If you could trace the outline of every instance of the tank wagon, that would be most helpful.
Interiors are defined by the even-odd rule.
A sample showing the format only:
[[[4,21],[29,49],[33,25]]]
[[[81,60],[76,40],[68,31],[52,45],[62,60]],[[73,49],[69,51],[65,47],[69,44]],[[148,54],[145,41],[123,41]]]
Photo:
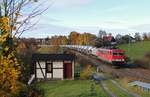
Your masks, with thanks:
[[[99,59],[108,63],[110,63],[114,65],[123,65],[125,62],[125,51],[120,49],[116,49],[101,47],[103,48],[98,48],[91,46],[74,45],[64,45],[60,46],[63,47],[78,51],[78,52],[89,55],[95,56]]]

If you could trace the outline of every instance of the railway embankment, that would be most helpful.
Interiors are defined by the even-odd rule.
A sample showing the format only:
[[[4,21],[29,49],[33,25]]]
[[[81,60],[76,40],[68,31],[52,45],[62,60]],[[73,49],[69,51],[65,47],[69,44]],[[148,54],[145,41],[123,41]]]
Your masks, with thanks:
[[[109,64],[105,63],[98,59],[94,56],[92,56],[86,55],[76,51],[70,50],[69,49],[69,53],[72,53],[76,55],[77,57],[77,61],[81,64],[90,64],[97,68],[98,73],[99,72],[102,72],[110,74],[114,77],[117,78],[130,77],[135,79],[133,80],[138,80],[146,82],[150,82],[150,71],[146,69],[140,68],[133,68],[127,67],[119,68],[115,68]]]

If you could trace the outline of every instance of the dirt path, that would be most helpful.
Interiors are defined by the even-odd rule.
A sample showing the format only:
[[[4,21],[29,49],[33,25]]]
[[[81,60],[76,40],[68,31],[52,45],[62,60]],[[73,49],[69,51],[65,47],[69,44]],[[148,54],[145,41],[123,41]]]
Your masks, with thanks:
[[[110,95],[110,97],[118,97],[113,93],[111,92],[105,83],[101,82],[100,85],[106,93]]]
[[[121,90],[125,92],[129,95],[135,97],[142,97],[138,95],[138,94],[130,92],[126,89],[119,85],[116,81],[112,80],[110,81]]]

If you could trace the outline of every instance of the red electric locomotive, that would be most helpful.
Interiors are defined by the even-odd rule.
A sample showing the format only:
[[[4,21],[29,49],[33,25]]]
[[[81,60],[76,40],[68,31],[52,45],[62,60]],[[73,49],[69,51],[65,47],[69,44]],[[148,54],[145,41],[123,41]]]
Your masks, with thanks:
[[[96,56],[102,60],[115,65],[120,65],[125,63],[125,54],[124,56],[125,51],[123,50],[117,49],[113,49],[99,48],[96,53]]]

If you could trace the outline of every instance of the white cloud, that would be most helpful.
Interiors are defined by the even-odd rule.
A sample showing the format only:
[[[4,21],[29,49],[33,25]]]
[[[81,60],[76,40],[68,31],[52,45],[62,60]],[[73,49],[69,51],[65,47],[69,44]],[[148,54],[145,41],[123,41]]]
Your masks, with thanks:
[[[59,8],[57,9],[64,8],[70,8],[82,6],[90,3],[92,0],[53,0],[52,8]],[[50,0],[50,1],[51,1],[52,0]]]
[[[150,31],[150,26],[149,22],[150,22],[149,16],[145,17],[139,16],[132,17],[130,18],[127,17],[123,18],[118,17],[111,15],[112,11],[113,13],[113,14],[118,12],[122,12],[122,13],[129,9],[128,6],[123,5],[123,6],[120,5],[113,7],[108,8],[104,10],[104,14],[107,13],[109,13],[110,14],[110,18],[106,17],[102,19],[99,18],[95,19],[93,18],[97,18],[93,16],[92,19],[90,19],[86,17],[82,19],[82,17],[78,19],[74,18],[70,19],[67,18],[63,19],[58,17],[55,19],[53,15],[49,14],[51,11],[54,12],[58,9],[60,12],[64,9],[76,8],[84,6],[91,3],[91,2],[95,0],[47,0],[46,5],[51,5],[49,13],[47,10],[48,14],[48,15],[42,17],[42,18],[39,24],[35,28],[36,30],[29,32],[34,34],[31,36],[40,37],[44,37],[54,35],[65,35],[70,33],[68,32],[75,30],[75,31],[84,32],[92,32],[95,34],[97,34],[100,28],[101,29],[102,29],[112,33],[115,35],[118,33],[122,34],[126,34],[131,33],[143,31]],[[25,34],[23,35],[29,36],[32,34]],[[61,13],[60,13],[60,15],[65,15]],[[44,1],[46,0],[41,0],[41,2]],[[43,15],[46,14],[45,12]],[[96,9],[97,11],[99,10],[97,9]],[[36,19],[38,20],[37,17]]]
[[[40,0],[36,3],[34,3],[34,6],[37,5],[41,4],[44,5],[43,7],[47,6],[45,7],[49,6],[51,10],[52,9],[56,9],[54,10],[59,9],[57,10],[61,9],[61,10],[65,8],[71,8],[83,6],[87,4],[88,4],[94,0]]]
[[[122,11],[124,8],[125,10],[125,8],[118,6],[116,7],[108,8],[103,11],[106,12],[115,12]]]
[[[134,29],[138,32],[150,32],[150,24],[141,24],[137,25],[131,27],[129,28]]]

